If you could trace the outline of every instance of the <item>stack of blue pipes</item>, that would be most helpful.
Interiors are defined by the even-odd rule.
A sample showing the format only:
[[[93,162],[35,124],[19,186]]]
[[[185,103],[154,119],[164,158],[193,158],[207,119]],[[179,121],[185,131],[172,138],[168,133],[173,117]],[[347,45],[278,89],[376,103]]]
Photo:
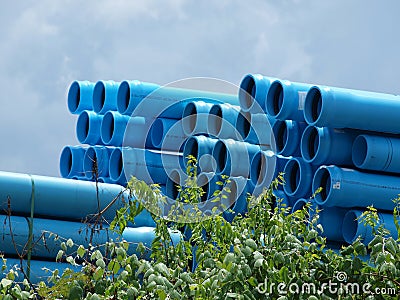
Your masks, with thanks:
[[[359,218],[367,206],[372,206],[378,209],[379,225],[383,225],[393,237],[398,238],[393,213],[396,204],[393,200],[400,194],[400,130],[398,112],[400,108],[400,96],[394,95],[293,82],[267,77],[257,74],[249,74],[242,79],[241,88],[253,97],[241,98],[241,103],[245,109],[250,109],[254,106],[259,106],[272,122],[272,129],[275,136],[277,161],[284,161],[283,165],[277,162],[278,169],[284,173],[283,193],[279,194],[283,202],[294,211],[304,206],[309,201],[314,211],[319,210],[319,221],[323,226],[325,235],[328,241],[341,243],[345,242],[352,243],[359,235],[366,245],[373,237],[371,228],[363,225]],[[252,170],[259,168],[260,161],[253,160]],[[263,177],[263,173],[255,173],[255,181]]]

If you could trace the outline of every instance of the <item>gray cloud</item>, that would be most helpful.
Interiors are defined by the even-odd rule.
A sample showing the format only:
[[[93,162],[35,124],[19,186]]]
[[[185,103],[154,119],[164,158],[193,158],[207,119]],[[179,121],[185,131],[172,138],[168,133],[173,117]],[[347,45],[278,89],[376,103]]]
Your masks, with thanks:
[[[157,1],[85,1],[83,5],[76,2],[43,0],[26,2],[13,1],[0,11],[0,142],[0,170],[49,175],[58,175],[58,160],[63,145],[77,143],[75,136],[75,116],[70,115],[66,106],[66,90],[74,79],[96,81],[102,79],[137,79],[163,84],[191,76],[211,76],[238,84],[245,73],[257,73],[300,81],[400,94],[400,61],[398,57],[400,42],[398,36],[400,4],[394,0],[379,3],[370,1],[288,1],[188,1],[179,0]]]

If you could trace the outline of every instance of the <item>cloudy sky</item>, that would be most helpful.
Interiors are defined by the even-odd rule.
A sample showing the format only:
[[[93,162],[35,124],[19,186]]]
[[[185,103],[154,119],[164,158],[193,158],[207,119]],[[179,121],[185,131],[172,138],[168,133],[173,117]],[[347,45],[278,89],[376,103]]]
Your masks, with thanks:
[[[400,17],[400,2],[396,0],[371,1],[359,0],[350,1],[342,0],[329,1],[317,0],[256,0],[252,1],[234,0],[205,1],[179,0],[126,0],[102,1],[43,0],[39,1],[10,1],[2,5],[0,12],[0,170],[58,176],[59,154],[64,145],[77,143],[75,132],[76,117],[69,114],[66,104],[67,88],[73,80],[90,80],[111,79],[115,80],[136,79],[163,84],[184,78],[200,76],[219,78],[237,84],[246,73],[257,73],[296,81],[400,94]]]

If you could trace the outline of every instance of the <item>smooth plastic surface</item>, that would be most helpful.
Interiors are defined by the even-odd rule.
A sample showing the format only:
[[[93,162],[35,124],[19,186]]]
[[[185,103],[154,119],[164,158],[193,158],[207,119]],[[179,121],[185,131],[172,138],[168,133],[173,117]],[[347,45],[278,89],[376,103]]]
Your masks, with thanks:
[[[370,92],[330,87],[316,86],[312,86],[308,92],[305,100],[304,109],[304,116],[306,121],[311,125],[321,127],[344,128],[350,128],[392,133],[400,133],[400,126],[397,126],[399,118],[398,113],[400,109],[400,96],[396,95]]]
[[[85,154],[86,148],[79,146],[65,146],[62,151],[60,157],[60,173],[63,178],[71,178],[74,176],[79,176],[84,177],[86,176],[83,169],[83,159]]]
[[[92,111],[82,111],[79,115],[77,120],[76,127],[76,134],[78,141],[82,144],[96,145],[103,144],[101,137],[101,131],[100,133],[102,118],[103,120],[103,115],[100,115]]]
[[[360,133],[359,131],[355,130],[334,129],[326,127],[317,127],[309,125],[304,131],[301,141],[301,154],[304,160],[309,163],[322,165],[323,164],[333,164],[343,166],[353,166],[352,153],[353,142]]]
[[[207,126],[209,113],[211,108],[214,104],[210,103],[207,103],[203,101],[191,101],[187,102],[184,110],[182,114],[182,128],[185,135],[188,136],[202,134],[207,134]]]
[[[104,178],[109,176],[109,160],[111,153],[114,149],[113,147],[97,146],[92,146],[87,148],[84,156],[83,163],[83,167],[85,175],[90,179],[94,180],[97,178],[102,177]]]
[[[185,166],[187,166],[187,158],[190,154],[196,158],[198,166],[198,173],[203,172],[211,172],[215,171],[216,166],[215,161],[212,156],[212,152],[215,145],[218,141],[217,139],[209,138],[201,135],[199,136],[192,136],[188,138],[184,144],[183,153],[183,157],[185,162]]]
[[[121,83],[110,80],[108,81],[98,81],[94,87],[93,96],[93,110],[97,113],[104,114],[108,111],[117,111],[117,97],[118,89]]]
[[[183,150],[183,144],[186,139],[185,135],[182,128],[182,123],[178,121],[173,119],[161,118],[157,118],[153,123],[150,129],[149,135],[150,137],[151,145],[153,149],[160,149],[173,151],[180,152]]]
[[[265,113],[265,100],[269,89],[271,84],[276,78],[266,77],[260,74],[248,74],[241,80],[239,94],[239,101],[241,109],[245,112],[258,113]]]
[[[95,84],[89,81],[74,81],[70,86],[68,92],[68,98],[67,102],[69,111],[73,114],[79,114],[85,110],[93,110],[93,92]]]
[[[227,104],[216,104],[211,107],[207,120],[207,131],[209,135],[217,137],[221,139],[236,138],[235,128],[235,124],[239,113],[240,107]]]
[[[127,127],[127,125],[130,120],[129,116],[122,115],[117,112],[113,111],[107,111],[104,116],[101,125],[101,139],[104,145],[107,145],[119,147],[123,145],[125,131]]]
[[[244,141],[248,143],[257,144],[262,146],[263,150],[271,150],[275,149],[275,142],[272,131],[272,128],[274,121],[266,115],[262,113],[258,114],[254,114],[248,113],[241,111],[238,115],[235,125],[237,131],[237,135],[236,139],[240,141]]]
[[[360,135],[354,140],[352,151],[352,161],[358,168],[377,171],[400,173],[400,139],[382,136],[366,135]]]
[[[349,243],[351,243],[355,241],[357,237],[361,237],[363,244],[368,245],[372,241],[373,237],[373,232],[371,226],[365,226],[360,219],[363,211],[357,210],[351,210],[346,213],[343,222],[342,231],[344,240]],[[390,235],[396,240],[398,234],[396,226],[395,226],[393,214],[387,213],[378,212],[378,222],[377,226],[383,225],[384,228],[388,230]],[[400,218],[397,217],[397,221],[400,222]]]
[[[299,157],[301,154],[299,146],[303,132],[307,125],[305,122],[298,122],[290,120],[280,121],[282,120],[276,120],[272,127],[272,131],[274,135],[276,146],[276,150],[278,155]]]
[[[313,166],[307,163],[301,158],[297,157],[298,158],[291,158],[286,164],[284,170],[284,184],[283,188],[286,194],[292,197],[301,198],[307,198],[311,196],[311,190],[313,175],[316,167]]]
[[[138,148],[151,148],[152,146],[150,139],[150,130],[154,120],[147,118],[139,116],[135,116],[130,118],[128,123],[125,129],[125,133],[123,139],[123,146],[127,147]]]
[[[322,224],[323,231],[321,234],[322,236],[327,238],[330,241],[344,242],[345,240],[343,237],[342,229],[343,227],[343,222],[348,209],[337,207],[325,207],[320,209],[319,213],[318,224]]]
[[[304,113],[303,115],[304,103],[307,92],[312,85],[304,83],[291,82],[287,80],[281,80],[277,79],[271,83],[267,96],[265,100],[265,105],[266,111],[270,116],[282,121],[287,120],[292,120],[300,122],[304,122]]]
[[[279,170],[283,171],[284,166],[286,163],[286,159],[282,159],[277,157],[272,151],[263,151],[261,150],[255,154],[251,161],[250,168],[250,180],[254,188],[253,189],[254,194],[258,195],[262,192],[264,188],[268,188],[272,181],[278,176]]]
[[[315,173],[312,186],[313,193],[320,187],[322,187],[322,191],[316,194],[315,199],[318,205],[330,207],[334,206],[343,207],[366,207],[372,205],[378,209],[392,211],[395,207],[393,199],[397,198],[400,193],[400,177],[378,174],[366,173],[352,169],[342,168],[335,166],[321,166]]]

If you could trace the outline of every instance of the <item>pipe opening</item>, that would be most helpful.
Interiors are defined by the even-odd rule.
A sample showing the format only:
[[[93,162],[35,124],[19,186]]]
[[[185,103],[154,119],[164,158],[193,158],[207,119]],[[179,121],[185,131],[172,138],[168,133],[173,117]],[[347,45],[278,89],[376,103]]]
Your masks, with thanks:
[[[320,116],[321,111],[322,107],[322,96],[320,91],[316,88],[311,88],[308,93],[306,97],[305,110],[305,117],[309,124],[317,121]]]
[[[87,149],[84,158],[84,167],[85,175],[90,178],[95,175],[96,171],[95,169],[96,163],[98,167],[97,159],[97,155],[95,150],[93,150],[95,149],[91,147]]]
[[[107,112],[104,116],[101,125],[101,137],[104,143],[106,144],[110,143],[114,133],[114,116],[111,112]]]
[[[353,162],[357,167],[361,167],[365,162],[367,158],[368,144],[366,139],[364,136],[360,135],[355,140],[353,144],[352,152],[352,156]]]
[[[240,136],[239,138],[243,140],[247,138],[250,132],[251,126],[251,115],[252,114],[240,112],[242,113],[239,113],[236,122],[236,127],[237,131]]]
[[[210,130],[210,134],[217,136],[220,134],[222,127],[223,118],[222,111],[221,107],[218,105],[214,105],[210,110],[209,116],[210,114],[211,118],[208,118],[208,127]]]
[[[124,169],[122,153],[121,149],[116,148],[111,154],[110,159],[109,170],[110,178],[115,181],[119,179],[119,178],[122,174]]]
[[[291,213],[293,213],[299,210],[302,210],[304,207],[308,202],[306,199],[300,199],[298,200],[294,203],[292,208]]]
[[[254,79],[250,74],[243,79],[241,86],[239,100],[242,107],[248,110],[252,107],[256,93],[256,84]]]
[[[331,178],[329,171],[325,169],[320,169],[319,172],[322,173],[319,178],[320,178],[320,184],[319,186],[323,188],[319,194],[319,198],[323,201],[320,202],[325,202],[330,192]]]
[[[191,102],[186,105],[186,106],[183,112],[182,118],[183,118],[182,124],[183,130],[184,131],[186,135],[190,135],[195,131],[197,120],[197,108],[195,104],[196,103]]]
[[[292,168],[290,170],[290,177],[289,183],[292,194],[293,193],[296,191],[299,185],[300,179],[300,169],[298,163],[294,161]]]
[[[273,116],[275,116],[279,114],[281,110],[283,103],[283,98],[284,94],[282,85],[278,82],[274,82],[271,86],[268,94],[271,98],[272,106],[273,108],[271,112],[273,113]]]
[[[62,177],[66,178],[70,176],[71,175],[73,159],[72,155],[72,151],[70,147],[65,147],[62,152],[61,154],[60,163],[60,172]]]
[[[351,243],[356,239],[358,230],[358,223],[356,219],[358,218],[357,214],[353,211],[348,211],[344,217],[342,227],[342,232],[344,240],[348,243]]]
[[[71,112],[73,113],[77,110],[80,103],[80,96],[81,98],[80,91],[80,87],[78,82],[74,81],[71,85],[68,92],[68,107],[70,111]]]
[[[230,188],[230,193],[226,196],[228,196],[229,205],[230,203],[229,209],[233,209],[236,204],[239,195],[238,194],[238,186],[236,181],[235,180],[231,180],[229,188]]]
[[[275,137],[276,146],[278,151],[278,154],[282,152],[286,145],[288,141],[287,142],[288,136],[288,130],[287,125],[285,121],[279,121],[278,120],[277,125],[278,123],[276,132]]]
[[[222,173],[224,170],[226,166],[227,160],[227,155],[228,155],[226,146],[222,141],[218,141],[215,146],[213,153],[215,159],[217,163],[217,172]]]
[[[97,82],[94,88],[93,97],[93,108],[95,112],[99,113],[103,108],[105,103],[105,99],[106,95],[104,83],[100,81],[98,82]]]
[[[89,133],[90,124],[89,120],[89,116],[87,112],[85,111],[79,115],[77,122],[77,126],[76,130],[78,141],[81,143],[85,143]]]
[[[307,159],[310,160],[314,159],[319,147],[319,136],[317,128],[313,127],[312,128],[308,136],[308,145]]]
[[[164,129],[164,124],[161,119],[156,119],[153,124],[152,126],[151,133],[151,138],[153,146],[158,147],[160,147],[162,143],[165,127]]]
[[[128,82],[127,81],[123,81],[120,85],[118,90],[117,97],[117,108],[118,110],[121,114],[126,112],[129,106],[130,100],[130,86]]]
[[[261,159],[262,161],[262,156],[263,156],[261,152],[258,152],[253,158],[251,162],[250,175],[250,179],[253,184],[256,185],[261,182],[261,181],[262,175],[261,177],[262,168],[261,163],[262,165]]]

